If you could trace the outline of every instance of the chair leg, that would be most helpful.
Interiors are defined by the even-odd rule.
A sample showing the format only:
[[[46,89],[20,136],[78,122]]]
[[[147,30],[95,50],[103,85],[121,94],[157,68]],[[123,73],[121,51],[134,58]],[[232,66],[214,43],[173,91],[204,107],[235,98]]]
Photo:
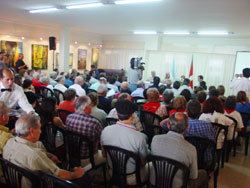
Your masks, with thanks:
[[[221,168],[224,168],[225,155],[226,151],[225,153],[226,148],[226,147],[222,149],[221,162]]]
[[[248,154],[248,149],[249,139],[249,135],[247,135],[245,139],[245,156],[249,155]]]
[[[236,147],[237,143],[235,142],[233,146],[233,155],[235,158],[236,154]]]
[[[105,188],[107,188],[107,184],[106,173],[106,165],[104,165],[103,168],[103,172],[104,180]]]
[[[218,168],[214,173],[214,188],[217,188],[217,180],[218,176],[219,166]]]

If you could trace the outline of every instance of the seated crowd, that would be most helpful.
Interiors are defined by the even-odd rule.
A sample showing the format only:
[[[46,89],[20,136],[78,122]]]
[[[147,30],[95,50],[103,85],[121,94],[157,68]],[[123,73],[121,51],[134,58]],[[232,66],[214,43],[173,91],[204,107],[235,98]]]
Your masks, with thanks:
[[[56,70],[51,72],[49,76],[39,70],[20,70],[21,81],[14,83],[14,73],[7,68],[0,70],[1,93],[0,98],[0,154],[5,159],[23,168],[35,172],[39,170],[73,182],[84,187],[94,186],[94,175],[88,172],[87,166],[91,163],[89,156],[90,152],[88,144],[84,141],[80,149],[81,166],[74,168],[70,171],[57,166],[63,157],[61,152],[57,155],[47,152],[47,148],[43,145],[46,139],[45,127],[50,123],[67,131],[71,131],[85,136],[92,142],[95,165],[106,163],[112,169],[112,161],[105,159],[110,157],[105,150],[105,146],[113,146],[130,151],[138,155],[140,159],[140,173],[141,181],[155,185],[155,170],[148,159],[148,155],[153,155],[173,159],[187,166],[189,171],[188,183],[190,187],[207,187],[209,179],[208,173],[203,169],[198,169],[198,160],[196,148],[185,139],[185,137],[194,136],[208,139],[215,144],[217,149],[223,148],[225,134],[223,132],[217,137],[212,123],[217,123],[228,127],[227,140],[235,140],[244,127],[240,112],[250,113],[249,99],[244,91],[239,91],[236,96],[225,96],[225,87],[221,85],[216,88],[210,85],[208,93],[202,75],[198,76],[201,84],[193,90],[189,85],[191,80],[185,78],[182,82],[178,81],[172,82],[167,74],[162,86],[159,79],[153,70],[150,81],[154,83],[147,88],[142,80],[138,81],[136,90],[130,91],[128,82],[124,81],[120,83],[115,75],[108,77],[103,73],[99,73],[93,65],[90,72],[86,71],[83,75],[73,70],[71,74],[67,73],[60,73]],[[143,120],[140,116],[141,111],[147,111],[158,116],[161,121],[158,125],[164,130],[166,134],[156,135],[149,141]],[[137,181],[135,170],[136,162],[129,158],[127,165],[126,173],[127,173],[126,181],[128,185],[135,185]],[[1,95],[18,89],[20,98],[15,98],[15,104],[6,97]],[[181,187],[183,183],[182,173],[177,173],[173,182],[173,187]],[[62,135],[58,139],[59,131],[56,137],[56,148],[64,149],[65,141]],[[68,112],[65,120],[57,114],[57,110],[64,110]],[[45,88],[51,90],[52,94],[45,96],[41,96],[41,91]],[[9,117],[9,111],[19,111],[13,124],[13,116]],[[107,118],[114,118],[117,122],[113,125],[108,125]],[[59,98],[54,94],[58,89],[63,95],[63,99]],[[0,181],[4,184],[2,169],[0,167]],[[209,152],[205,160],[212,160]],[[106,170],[111,177],[113,170]],[[25,186],[31,187],[28,180]]]

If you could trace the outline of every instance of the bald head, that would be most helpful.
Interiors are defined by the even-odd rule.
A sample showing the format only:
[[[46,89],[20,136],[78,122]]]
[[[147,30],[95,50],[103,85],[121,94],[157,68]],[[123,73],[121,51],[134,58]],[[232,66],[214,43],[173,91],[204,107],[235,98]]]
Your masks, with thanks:
[[[128,88],[129,86],[128,82],[124,81],[123,83],[122,81],[121,88]]]
[[[183,133],[188,126],[188,118],[184,113],[179,112],[172,114],[169,118],[170,130],[178,133]]]

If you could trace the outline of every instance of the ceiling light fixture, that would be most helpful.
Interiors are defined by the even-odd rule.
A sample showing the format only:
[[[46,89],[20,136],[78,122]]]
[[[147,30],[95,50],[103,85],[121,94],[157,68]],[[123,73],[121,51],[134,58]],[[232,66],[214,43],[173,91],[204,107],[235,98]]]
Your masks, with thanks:
[[[75,44],[78,44],[77,40],[76,42],[75,40]]]
[[[55,11],[59,9],[53,7],[51,8],[40,9],[32,10],[28,11],[31,13],[37,13],[46,12]]]
[[[101,44],[98,46],[101,48],[104,46]]]
[[[122,4],[127,4],[142,3],[153,2],[162,1],[160,0],[117,0],[119,1],[115,1],[114,3],[119,5]]]
[[[196,34],[201,35],[228,35],[231,33],[227,32],[223,32],[225,31],[221,32],[199,32]]]
[[[96,7],[103,6],[103,3],[88,3],[90,4],[86,4],[74,5],[66,6],[67,9],[74,9],[81,8]]]
[[[20,38],[23,40],[26,38],[22,37]]]
[[[190,35],[190,32],[164,32],[164,35]]]
[[[41,42],[43,39],[41,36],[40,38]]]
[[[89,42],[88,45],[89,46],[92,44]]]
[[[139,35],[155,35],[158,33],[155,31],[135,31],[132,33]]]

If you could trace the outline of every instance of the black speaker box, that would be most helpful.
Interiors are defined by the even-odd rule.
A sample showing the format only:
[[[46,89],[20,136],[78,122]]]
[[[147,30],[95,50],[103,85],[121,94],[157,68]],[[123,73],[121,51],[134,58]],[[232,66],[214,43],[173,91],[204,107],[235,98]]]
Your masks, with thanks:
[[[56,37],[49,37],[49,50],[56,50]]]

